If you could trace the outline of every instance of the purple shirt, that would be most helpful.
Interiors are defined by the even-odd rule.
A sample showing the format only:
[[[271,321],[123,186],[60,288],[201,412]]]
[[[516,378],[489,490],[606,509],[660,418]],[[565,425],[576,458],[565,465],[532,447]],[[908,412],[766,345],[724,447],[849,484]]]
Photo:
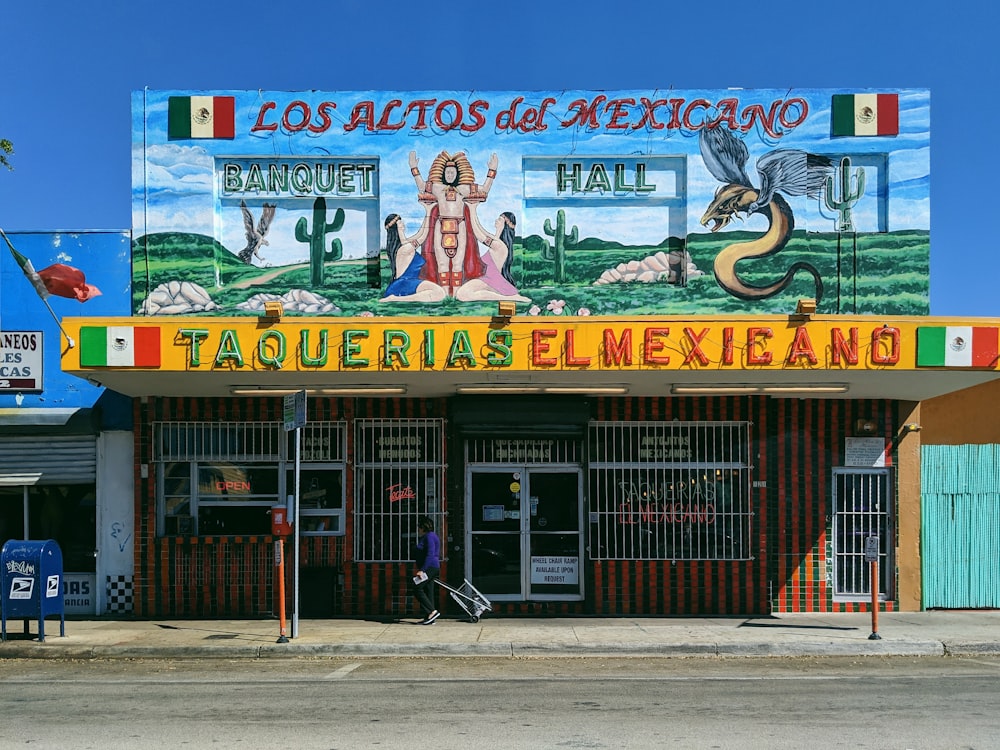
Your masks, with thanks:
[[[433,568],[440,569],[440,558],[441,544],[438,535],[433,531],[428,531],[419,538],[416,547],[417,551],[416,562],[419,570],[425,571],[429,568]]]

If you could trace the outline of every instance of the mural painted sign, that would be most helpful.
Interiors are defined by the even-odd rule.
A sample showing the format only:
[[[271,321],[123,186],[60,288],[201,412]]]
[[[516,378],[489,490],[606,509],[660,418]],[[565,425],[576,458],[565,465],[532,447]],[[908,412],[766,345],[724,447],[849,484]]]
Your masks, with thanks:
[[[133,93],[133,304],[138,315],[258,315],[266,302],[281,301],[286,313],[313,316],[483,315],[500,299],[531,315],[767,313],[790,310],[798,298],[814,298],[821,313],[926,314],[929,308],[929,91],[804,90],[489,92],[388,92],[142,91]]]

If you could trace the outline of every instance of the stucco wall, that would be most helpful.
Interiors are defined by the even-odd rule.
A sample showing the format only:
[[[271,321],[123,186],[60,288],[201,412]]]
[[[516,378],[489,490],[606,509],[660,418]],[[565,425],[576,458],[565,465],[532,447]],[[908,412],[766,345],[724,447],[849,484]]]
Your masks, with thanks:
[[[990,382],[922,402],[920,410],[921,442],[931,445],[989,444],[1000,443],[1000,380]]]

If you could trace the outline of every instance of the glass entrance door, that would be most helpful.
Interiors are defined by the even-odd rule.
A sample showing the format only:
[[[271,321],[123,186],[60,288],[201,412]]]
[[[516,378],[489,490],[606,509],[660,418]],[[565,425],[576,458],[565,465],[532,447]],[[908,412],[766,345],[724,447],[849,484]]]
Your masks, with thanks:
[[[469,523],[466,566],[474,586],[490,599],[513,601],[579,600],[583,598],[582,561],[582,471],[578,468],[528,468],[520,466],[499,468],[469,468],[467,503]]]

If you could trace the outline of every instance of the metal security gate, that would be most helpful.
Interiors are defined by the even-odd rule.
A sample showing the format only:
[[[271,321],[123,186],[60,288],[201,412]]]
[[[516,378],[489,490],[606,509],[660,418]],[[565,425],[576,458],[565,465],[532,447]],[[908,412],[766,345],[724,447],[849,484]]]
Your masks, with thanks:
[[[948,446],[926,445],[922,447],[921,469],[922,545],[922,608],[995,608],[1000,607],[1000,461],[1000,445],[968,445]]]
[[[866,539],[877,536],[879,543],[879,595],[882,600],[891,599],[894,582],[894,569],[891,552],[894,548],[891,511],[890,470],[886,468],[835,468],[833,474],[834,478],[833,555],[834,570],[833,579],[835,600],[844,601],[869,600],[871,593],[870,565],[866,560]]]

